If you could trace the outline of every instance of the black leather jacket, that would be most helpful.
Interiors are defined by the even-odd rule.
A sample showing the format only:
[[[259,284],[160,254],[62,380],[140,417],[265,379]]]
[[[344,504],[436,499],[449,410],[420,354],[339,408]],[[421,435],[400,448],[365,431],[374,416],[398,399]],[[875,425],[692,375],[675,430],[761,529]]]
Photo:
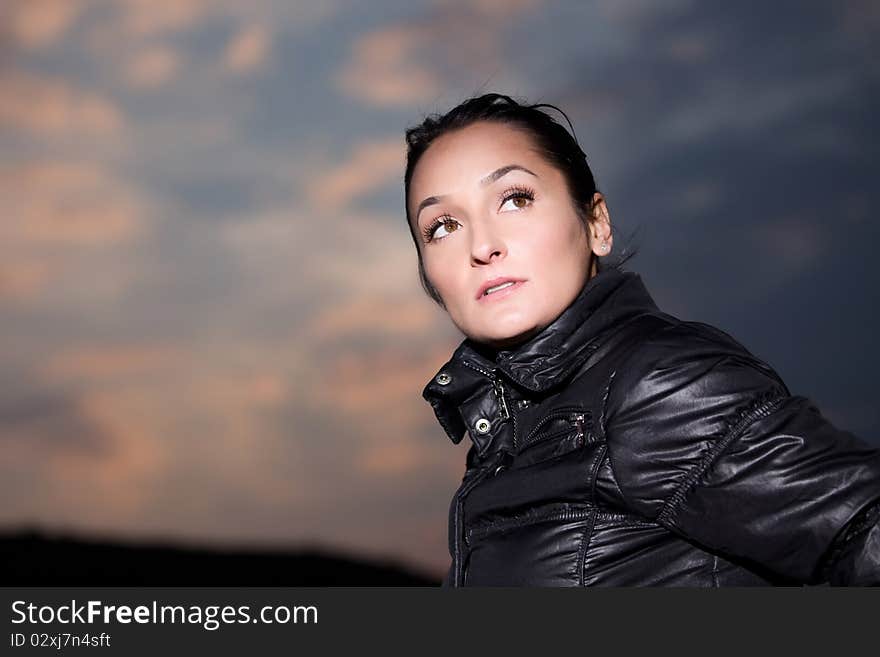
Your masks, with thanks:
[[[452,564],[443,585],[614,586],[644,585],[709,586],[792,584],[880,584],[880,451],[829,424],[807,397],[793,396],[776,373],[727,334],[706,324],[683,321],[659,311],[637,274],[609,268],[588,281],[573,303],[545,330],[517,348],[496,353],[466,338],[422,393],[454,443],[471,436],[464,478],[450,506],[449,541]]]

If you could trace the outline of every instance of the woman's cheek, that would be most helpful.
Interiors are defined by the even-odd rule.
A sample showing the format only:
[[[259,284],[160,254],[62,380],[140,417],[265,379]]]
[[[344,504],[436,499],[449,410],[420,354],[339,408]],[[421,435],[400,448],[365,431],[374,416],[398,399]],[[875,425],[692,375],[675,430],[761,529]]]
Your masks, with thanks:
[[[425,269],[429,280],[443,299],[447,306],[460,304],[465,283],[462,279],[460,273],[452,270],[452,263],[448,262],[433,263],[434,266],[429,267],[426,261]]]

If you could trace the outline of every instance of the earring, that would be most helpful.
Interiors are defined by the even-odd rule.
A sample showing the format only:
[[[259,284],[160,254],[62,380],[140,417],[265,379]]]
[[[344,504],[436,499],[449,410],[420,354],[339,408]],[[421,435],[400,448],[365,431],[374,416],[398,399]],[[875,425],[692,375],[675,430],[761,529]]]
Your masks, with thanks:
[[[607,243],[608,242],[603,242],[601,246],[601,247],[603,251],[608,250],[609,246]]]

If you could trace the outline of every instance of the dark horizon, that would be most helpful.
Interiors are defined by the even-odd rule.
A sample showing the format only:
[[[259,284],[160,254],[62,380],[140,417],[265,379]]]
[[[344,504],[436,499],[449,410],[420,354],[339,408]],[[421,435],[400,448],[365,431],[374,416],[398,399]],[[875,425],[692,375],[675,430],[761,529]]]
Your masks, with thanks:
[[[255,545],[221,546],[200,545],[172,540],[126,540],[33,528],[23,528],[18,530],[0,531],[0,578],[6,586],[439,586],[443,574],[429,573],[393,558],[377,558],[318,545],[264,546]]]

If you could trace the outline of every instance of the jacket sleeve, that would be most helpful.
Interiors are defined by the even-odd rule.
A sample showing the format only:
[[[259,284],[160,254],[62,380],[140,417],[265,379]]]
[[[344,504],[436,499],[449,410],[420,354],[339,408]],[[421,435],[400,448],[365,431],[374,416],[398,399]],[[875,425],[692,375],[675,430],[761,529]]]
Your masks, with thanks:
[[[880,584],[880,452],[850,433],[834,427],[807,397],[793,396],[775,372],[723,332],[692,322],[664,329],[634,351],[612,376],[601,415],[612,469],[624,501],[637,512],[713,552],[767,569],[786,579],[799,582],[850,585]]]

